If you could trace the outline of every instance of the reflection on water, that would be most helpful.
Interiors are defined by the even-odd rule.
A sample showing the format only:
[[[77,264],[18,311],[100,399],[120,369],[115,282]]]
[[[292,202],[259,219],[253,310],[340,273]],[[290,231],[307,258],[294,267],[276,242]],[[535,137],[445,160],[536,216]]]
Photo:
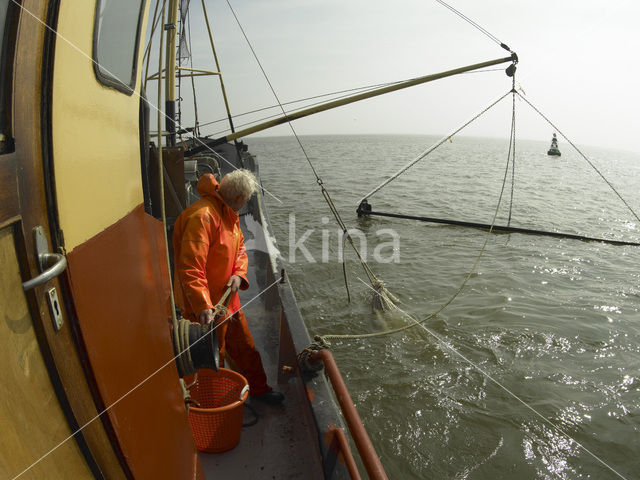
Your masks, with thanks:
[[[515,478],[636,478],[640,467],[640,380],[640,256],[638,248],[515,234],[491,235],[479,267],[459,297],[437,317],[418,327],[388,337],[335,341],[332,350],[390,478],[469,478],[478,479]],[[361,196],[397,170],[399,166],[433,142],[433,137],[302,137],[305,144],[346,223],[363,231],[372,248],[379,228],[393,229],[400,234],[400,264],[370,264],[410,314],[422,319],[448,300],[464,280],[480,252],[486,233],[479,230],[378,217],[357,219],[354,211]],[[640,239],[637,222],[604,183],[577,155],[565,150],[560,160],[547,158],[545,142],[520,142],[512,211],[513,226],[635,241]],[[487,223],[491,220],[502,184],[506,141],[458,138],[370,199],[376,210]],[[352,303],[346,301],[336,233],[326,262],[298,261],[287,266],[301,310],[311,334],[364,333],[402,325],[404,321],[395,311],[377,317],[371,311],[367,288],[356,280],[364,274],[352,251],[346,254]],[[290,245],[289,215],[294,212],[298,230],[317,229],[305,245],[316,259],[322,258],[321,217],[331,215],[293,140],[284,138],[256,139],[249,146],[260,159],[263,184],[284,202],[267,201],[280,252],[287,252]],[[637,189],[640,163],[634,155],[584,149],[636,211],[640,211]],[[497,222],[505,225],[510,206],[504,203]]]

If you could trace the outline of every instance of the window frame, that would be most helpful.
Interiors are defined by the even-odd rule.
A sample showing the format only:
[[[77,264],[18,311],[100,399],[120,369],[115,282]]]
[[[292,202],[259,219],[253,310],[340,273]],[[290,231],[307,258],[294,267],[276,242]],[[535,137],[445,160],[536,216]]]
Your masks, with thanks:
[[[7,8],[3,33],[3,38],[0,39],[0,77],[0,101],[4,105],[0,109],[0,134],[5,138],[0,138],[0,156],[15,151],[14,139],[13,110],[15,58],[17,43],[18,26],[22,5],[22,0],[16,0],[16,2],[9,0]]]
[[[134,93],[135,86],[138,68],[138,58],[140,47],[140,42],[146,4],[146,0],[140,0],[140,9],[138,13],[138,23],[136,33],[131,77],[128,84],[126,84],[114,77],[101,71],[97,57],[98,38],[100,15],[100,9],[102,0],[96,0],[95,16],[94,20],[92,54],[93,67],[96,78],[102,84],[106,86],[117,90],[130,96]]]

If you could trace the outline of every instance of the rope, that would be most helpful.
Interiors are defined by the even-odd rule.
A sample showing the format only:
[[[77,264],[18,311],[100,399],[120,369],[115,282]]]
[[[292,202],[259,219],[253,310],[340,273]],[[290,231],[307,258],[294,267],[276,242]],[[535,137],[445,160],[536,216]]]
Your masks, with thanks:
[[[434,0],[439,3],[473,26],[486,36],[491,40],[507,50],[511,51],[508,47],[497,38],[481,26],[459,11],[449,5],[445,2],[441,0]]]
[[[180,365],[182,374],[185,376],[194,374],[196,370],[191,357],[189,338],[189,327],[191,323],[189,320],[182,318],[178,320],[178,334],[179,342],[177,345],[177,350],[183,352],[177,358]]]
[[[339,96],[333,97],[326,101],[321,101],[304,105],[284,112],[287,116],[306,109],[319,105],[323,105],[329,102],[338,100],[349,97],[349,94],[345,94]],[[267,120],[280,117],[280,112],[275,114],[260,118],[237,126],[239,128],[261,123]],[[205,138],[217,137],[231,130],[227,128],[207,135]],[[361,90],[362,94],[376,89],[378,87],[368,87]],[[392,82],[385,84],[380,84],[383,86],[391,86],[403,82],[399,81],[397,82]],[[254,113],[259,111],[271,109],[278,106],[273,106],[271,107],[266,107],[249,113]],[[293,103],[297,103],[297,101],[285,103],[281,105],[285,105]],[[215,122],[221,122],[219,120]],[[241,114],[240,116],[245,114]]]
[[[346,242],[347,236],[343,234],[342,243],[342,262],[343,276],[347,295],[347,299],[350,304],[351,298],[349,288],[347,275],[346,268],[346,258],[344,254],[344,247]]]
[[[557,131],[583,158],[595,171],[605,182],[625,205],[636,219],[640,222],[640,219],[636,213],[611,183],[573,142],[555,125],[539,110],[522,95],[518,92],[515,93],[523,100]]]
[[[372,286],[376,292],[374,302],[383,307],[397,300],[391,293],[386,290],[382,281],[377,278],[356,247],[350,234],[335,205],[332,200],[330,195],[314,166],[301,141],[291,121],[286,121],[290,128],[321,189],[321,192],[343,233],[356,253]],[[283,114],[286,116],[286,112],[254,49],[245,32],[233,8],[228,0],[226,1],[250,49],[257,63]],[[345,270],[345,284],[348,291],[348,285],[346,282],[346,268]]]
[[[331,97],[327,100],[311,103],[286,111],[287,115],[318,105],[322,105],[328,101],[333,101],[349,97],[351,92],[358,91],[364,93],[382,87],[390,86],[413,80],[411,79],[402,80],[360,87],[323,94],[283,103],[282,106],[290,105],[318,98]],[[242,124],[237,125],[238,128],[260,123],[273,118],[280,116],[279,112],[278,114],[271,115],[252,121]],[[278,105],[271,106],[253,110],[232,116],[233,119],[279,107]],[[494,71],[504,71],[503,67],[495,69],[491,69],[463,72],[464,74],[483,73]],[[216,137],[229,131],[229,128],[206,135],[204,138]],[[223,122],[229,119],[224,118],[200,124],[201,127]]]
[[[178,330],[176,349],[179,353],[177,359],[180,365],[182,374],[186,376],[195,373],[196,369],[193,363],[190,350],[191,345],[189,341],[189,328],[192,323],[196,323],[182,317],[178,322],[177,332]],[[229,287],[218,302],[213,309],[213,316],[214,320],[220,317],[227,318],[231,315],[226,305],[230,296],[231,288]]]
[[[162,140],[162,120],[163,114],[158,109],[157,119],[158,141],[158,173],[160,181],[161,216],[163,227],[164,242],[165,248],[164,248],[167,264],[170,265],[169,243],[168,241],[166,211],[164,188],[164,172]],[[174,345],[180,345],[180,328],[175,309],[175,300],[173,290],[173,280],[169,274],[168,278],[169,284],[169,293],[171,313],[172,331]],[[162,71],[164,36],[160,33],[160,44],[158,62],[158,72]],[[157,101],[160,105],[162,97],[162,82],[158,80],[157,97]],[[159,18],[164,21],[165,11],[165,3],[163,2]]]
[[[470,271],[460,286],[449,299],[433,312],[423,319],[419,320],[400,309],[394,302],[390,305],[414,323],[405,326],[383,331],[364,334],[350,334],[340,335],[334,334],[317,336],[318,340],[328,344],[328,339],[355,339],[379,337],[394,334],[419,325],[424,328],[422,324],[437,315],[453,302],[462,291],[476,269],[486,249],[489,237],[494,227],[502,200],[506,183],[510,160],[513,161],[512,175],[511,204],[513,203],[513,187],[515,179],[515,98],[516,94],[526,102],[552,126],[590,165],[619,197],[639,222],[640,219],[615,188],[583,153],[545,116],[541,112],[519,93],[515,89],[515,77],[514,75],[512,91],[508,92],[513,94],[511,131],[509,143],[509,147],[501,191],[491,225],[487,233],[482,247]],[[405,167],[393,177],[366,196],[364,200],[405,171],[422,158],[446,141],[448,137],[444,139]],[[504,95],[473,119],[458,130],[459,131],[501,100],[507,95]],[[510,204],[509,223],[511,218],[511,206]]]
[[[367,91],[386,86],[394,85],[400,83],[406,82],[407,80],[398,81],[359,87],[313,96],[301,99],[283,103],[282,105],[285,106],[316,99],[349,93],[356,91]],[[274,105],[265,107],[238,114],[233,116],[234,120],[239,117],[280,107],[280,105]],[[224,118],[200,124],[202,127],[229,120]],[[252,123],[256,123],[271,118],[271,115],[255,122],[251,122],[240,126],[248,125]],[[314,103],[299,108],[302,109],[317,105],[324,102]],[[333,100],[339,99],[348,95],[343,95],[330,99]],[[296,111],[296,109],[286,113],[289,113]],[[467,73],[476,73],[474,72],[464,72]]]
[[[248,403],[245,403],[244,406],[254,417],[253,420],[251,420],[245,423],[242,423],[242,427],[249,427],[254,426],[258,422],[260,417],[258,412],[257,411],[253,406]]]
[[[507,226],[510,226],[510,223],[512,215],[513,201],[515,181],[515,161],[516,157],[515,150],[515,125],[516,115],[515,92],[515,74],[512,78],[512,91],[515,95],[512,95],[512,121],[510,138],[509,143],[509,153],[510,155],[513,147],[512,166],[511,191],[509,208],[509,212]]]
[[[511,91],[508,91],[468,121],[449,134],[444,136],[441,140],[419,155],[413,160],[403,167],[395,174],[367,194],[361,199],[360,203],[368,198],[380,190],[392,181],[396,179],[406,171],[428,155],[466,127],[488,111],[511,93]]]
[[[231,290],[230,286],[225,292],[217,304],[215,305],[213,313],[214,318],[221,316],[227,317],[229,314],[227,306],[226,306],[230,298]]]
[[[256,53],[237,16],[229,1],[227,0],[227,4],[229,7],[255,59],[265,79],[283,114],[286,115],[286,111],[284,110],[283,105],[278,96]],[[287,122],[307,160],[317,180],[321,181],[300,140],[291,122]]]
[[[501,189],[499,197],[490,227],[486,235],[480,251],[471,269],[460,286],[449,299],[433,312],[426,317],[420,320],[405,312],[395,304],[399,302],[393,302],[389,305],[400,312],[413,323],[405,326],[383,331],[363,334],[343,334],[317,335],[318,340],[328,344],[328,339],[356,339],[380,337],[400,332],[419,325],[436,316],[452,303],[462,291],[475,271],[485,251],[498,215],[499,210],[503,197],[508,175],[510,160],[510,150],[507,159]],[[511,131],[514,131],[515,116],[512,114],[512,122]],[[501,101],[506,95],[497,100]],[[511,91],[506,94],[515,93]]]
[[[355,245],[351,236],[335,205],[332,200],[329,193],[324,186],[321,179],[318,179],[322,194],[326,201],[338,224],[343,231],[343,245],[345,240],[347,240],[355,252],[368,278],[371,285],[376,293],[373,299],[374,308],[385,310],[389,308],[392,303],[399,300],[389,292],[385,287],[383,282],[378,278],[364,259]],[[343,272],[346,290],[347,290],[348,301],[350,301],[350,297],[347,278],[345,261],[343,252]]]

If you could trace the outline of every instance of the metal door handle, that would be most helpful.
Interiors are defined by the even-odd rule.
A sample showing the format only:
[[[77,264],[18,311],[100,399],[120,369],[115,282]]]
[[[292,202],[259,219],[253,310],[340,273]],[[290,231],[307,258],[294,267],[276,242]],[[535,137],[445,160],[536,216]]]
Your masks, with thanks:
[[[67,261],[64,255],[56,253],[41,253],[38,257],[39,262],[43,269],[46,269],[41,274],[34,278],[23,283],[23,290],[27,291],[41,285],[58,276],[67,268]]]

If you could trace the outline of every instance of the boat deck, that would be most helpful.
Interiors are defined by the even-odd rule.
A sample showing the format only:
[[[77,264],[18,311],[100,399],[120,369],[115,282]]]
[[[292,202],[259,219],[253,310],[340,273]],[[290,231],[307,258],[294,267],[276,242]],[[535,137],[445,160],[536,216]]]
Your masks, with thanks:
[[[199,453],[199,458],[207,479],[235,478],[252,479],[324,479],[322,458],[318,444],[317,428],[314,418],[309,412],[309,404],[304,384],[299,377],[291,376],[286,383],[278,384],[278,376],[281,310],[277,287],[273,285],[272,269],[262,226],[261,212],[258,202],[252,200],[240,213],[240,219],[249,258],[249,289],[240,292],[241,303],[256,345],[261,354],[269,385],[285,394],[283,405],[272,406],[250,397],[247,402],[259,414],[256,425],[243,427],[239,444],[232,450],[218,454]],[[249,409],[245,408],[244,423],[250,422],[254,417]],[[223,176],[231,169],[230,165],[220,164]],[[233,153],[225,152],[227,158],[234,158]],[[270,286],[267,292],[261,293]]]
[[[285,394],[283,405],[271,406],[249,397],[248,403],[258,412],[258,423],[249,427],[243,427],[240,442],[233,450],[219,454],[199,453],[199,458],[208,479],[232,478],[259,479],[310,479],[323,478],[321,460],[316,450],[315,425],[309,425],[310,420],[303,408],[306,399],[301,397],[298,385],[283,384],[277,386],[278,351],[280,319],[280,308],[268,308],[265,296],[255,297],[268,286],[265,281],[266,275],[260,275],[259,268],[251,268],[249,272],[250,289],[241,292],[240,298],[243,304],[255,299],[243,309],[246,316],[257,347],[260,352],[270,385]],[[262,252],[248,251],[250,265],[259,265],[257,258]],[[245,408],[244,423],[248,423],[255,417]]]

